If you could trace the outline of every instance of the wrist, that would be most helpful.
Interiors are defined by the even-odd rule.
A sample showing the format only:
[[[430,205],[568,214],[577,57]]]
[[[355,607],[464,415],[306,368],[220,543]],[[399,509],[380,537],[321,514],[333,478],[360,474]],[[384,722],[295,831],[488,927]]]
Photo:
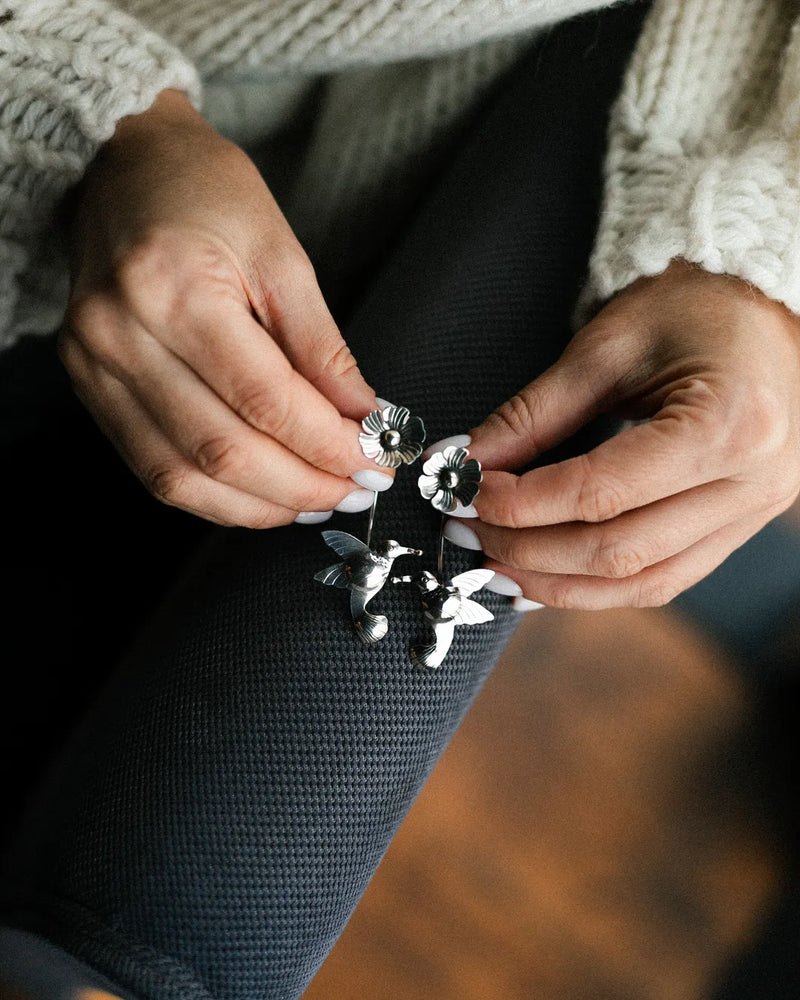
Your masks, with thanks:
[[[162,129],[173,129],[187,125],[196,126],[201,123],[208,128],[207,124],[184,92],[176,89],[165,89],[158,94],[150,107],[141,113],[124,117],[117,123],[113,136],[109,139],[104,148],[113,148],[126,145],[130,141],[139,141],[149,134]]]

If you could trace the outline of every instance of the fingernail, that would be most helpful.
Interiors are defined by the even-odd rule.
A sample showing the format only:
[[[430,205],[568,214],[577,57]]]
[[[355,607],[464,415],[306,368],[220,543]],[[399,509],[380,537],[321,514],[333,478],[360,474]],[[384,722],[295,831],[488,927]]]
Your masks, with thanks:
[[[422,454],[422,459],[425,460],[435,453],[441,451],[450,446],[454,447],[467,448],[471,443],[471,439],[470,435],[462,434],[447,437],[428,446]]]
[[[454,510],[450,512],[450,515],[454,517],[465,518],[478,518],[479,515],[473,504],[467,506],[463,506],[460,501],[456,501],[457,506]]]
[[[522,593],[522,588],[518,583],[509,577],[503,574],[495,573],[483,589],[505,596],[512,597],[521,597]]]
[[[374,491],[361,489],[353,491],[349,494],[333,509],[339,512],[350,513],[360,512],[371,506],[374,498]]]
[[[321,523],[329,519],[334,511],[313,512],[300,512],[295,519],[294,523],[299,524],[304,524],[309,525]]]
[[[545,605],[528,599],[521,596],[518,596],[513,599],[512,606],[513,610],[522,613],[543,608]]]
[[[375,492],[381,492],[387,490],[393,485],[394,481],[393,477],[376,470],[367,469],[357,472],[351,476],[354,482],[365,489]]]
[[[454,520],[448,520],[444,529],[444,536],[454,544],[460,547],[476,551],[481,551],[481,543],[476,533],[463,522]]]
[[[376,401],[380,409],[384,409],[390,407],[394,405],[386,400],[376,396]]]

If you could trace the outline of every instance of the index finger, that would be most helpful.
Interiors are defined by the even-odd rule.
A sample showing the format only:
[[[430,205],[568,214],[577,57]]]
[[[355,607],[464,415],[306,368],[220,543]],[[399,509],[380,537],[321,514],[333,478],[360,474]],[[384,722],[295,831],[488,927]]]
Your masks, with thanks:
[[[485,471],[482,486],[474,504],[480,518],[487,523],[508,527],[532,527],[576,521],[595,523],[609,520],[623,513],[724,477],[728,471],[721,451],[711,448],[710,431],[703,421],[671,414],[664,410],[648,422],[627,429],[585,454],[517,476],[506,472]]]
[[[204,310],[193,310],[191,320],[191,336],[177,336],[174,330],[166,334],[167,345],[185,361],[211,389],[251,426],[273,438],[316,468],[345,478],[367,469],[377,475],[376,484],[388,487],[392,481],[390,470],[379,469],[363,455],[358,441],[361,425],[354,420],[339,413],[335,406],[297,370],[261,324],[238,303],[225,302],[225,308],[206,302]]]

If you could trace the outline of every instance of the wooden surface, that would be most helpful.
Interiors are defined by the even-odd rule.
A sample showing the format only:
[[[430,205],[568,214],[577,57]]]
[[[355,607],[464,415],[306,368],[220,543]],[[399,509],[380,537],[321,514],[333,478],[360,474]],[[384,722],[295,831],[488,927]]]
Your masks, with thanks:
[[[345,933],[305,995],[305,1000],[688,1000],[708,997],[722,971],[754,936],[776,898],[784,868],[780,834],[771,821],[772,793],[751,699],[733,665],[667,608],[655,611],[565,612],[546,610],[531,613],[409,815]]]

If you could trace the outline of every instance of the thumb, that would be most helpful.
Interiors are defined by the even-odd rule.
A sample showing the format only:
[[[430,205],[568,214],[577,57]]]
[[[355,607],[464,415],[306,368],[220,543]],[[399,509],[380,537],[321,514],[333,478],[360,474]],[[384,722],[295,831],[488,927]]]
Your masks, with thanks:
[[[573,339],[559,360],[536,379],[504,403],[470,432],[470,455],[479,460],[485,469],[512,471],[528,464],[537,457],[568,438],[611,405],[619,377],[608,351],[599,350],[599,338],[587,328]]]

